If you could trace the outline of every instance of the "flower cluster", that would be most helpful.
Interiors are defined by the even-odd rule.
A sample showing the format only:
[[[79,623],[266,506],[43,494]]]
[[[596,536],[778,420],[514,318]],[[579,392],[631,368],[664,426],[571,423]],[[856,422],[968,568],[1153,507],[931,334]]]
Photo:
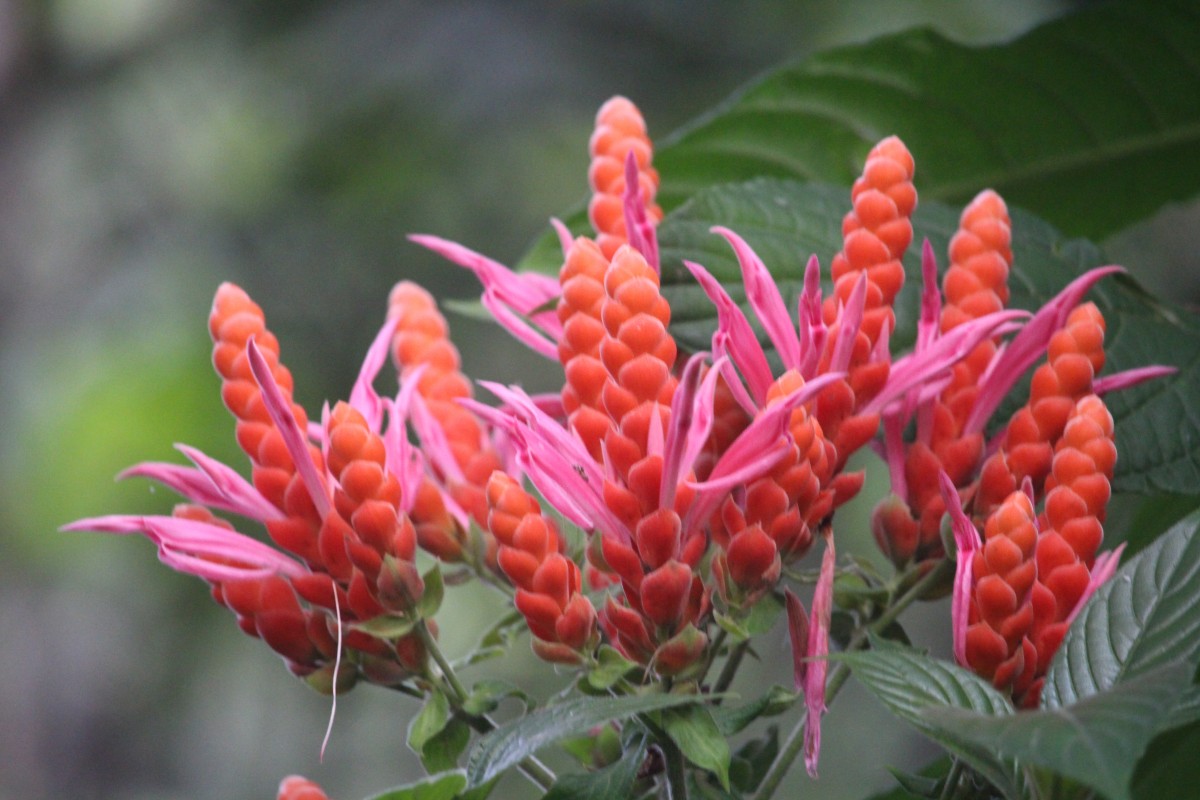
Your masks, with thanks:
[[[317,687],[335,691],[362,679],[419,694],[454,678],[436,650],[435,604],[416,565],[419,551],[462,568],[505,592],[528,626],[534,652],[547,661],[586,668],[596,664],[602,646],[617,650],[641,683],[692,681],[701,692],[714,659],[728,655],[752,610],[768,595],[785,599],[797,682],[807,704],[806,764],[815,775],[825,691],[836,557],[832,513],[861,490],[864,474],[846,470],[852,454],[872,444],[890,467],[892,493],[873,514],[875,539],[897,568],[921,575],[943,560],[942,519],[949,511],[958,548],[953,620],[957,659],[1033,705],[1049,659],[1083,600],[1114,570],[1117,554],[1097,554],[1116,452],[1102,393],[1159,373],[1147,369],[1103,378],[1103,317],[1081,296],[1112,268],[1085,274],[1034,315],[1007,309],[1011,224],[1000,196],[985,191],[964,212],[940,291],[932,248],[924,246],[921,314],[913,352],[894,358],[890,346],[916,202],[913,156],[896,136],[882,140],[870,153],[854,188],[826,298],[816,256],[809,261],[794,318],[767,266],[737,231],[716,227],[740,264],[746,307],[700,263],[684,263],[712,302],[718,321],[709,352],[682,353],[671,332],[672,309],[662,293],[653,147],[636,106],[616,97],[600,109],[591,146],[589,218],[596,236],[575,236],[556,222],[563,254],[558,277],[516,272],[466,247],[429,235],[411,239],[475,273],[483,287],[482,303],[507,331],[562,370],[562,392],[533,397],[518,387],[481,382],[498,404],[478,400],[432,295],[408,281],[398,284],[348,400],[323,408],[316,423],[292,400],[292,382],[260,307],[234,285],[219,287],[210,318],[214,364],[251,469],[250,481],[191,447],[180,447],[193,466],[147,463],[125,473],[155,479],[188,498],[171,516],[110,516],[79,520],[68,528],[145,534],[168,566],[203,578],[246,633],[260,638]],[[820,539],[823,550],[809,614],[783,579]],[[1034,373],[1029,402],[1001,427],[991,420],[1001,400],[1045,352],[1048,360]],[[373,386],[390,353],[399,379],[395,394],[382,398]],[[223,513],[261,524],[275,547],[236,531]],[[314,784],[289,777],[279,797],[324,797]],[[567,526],[583,530],[583,547],[573,545]]]

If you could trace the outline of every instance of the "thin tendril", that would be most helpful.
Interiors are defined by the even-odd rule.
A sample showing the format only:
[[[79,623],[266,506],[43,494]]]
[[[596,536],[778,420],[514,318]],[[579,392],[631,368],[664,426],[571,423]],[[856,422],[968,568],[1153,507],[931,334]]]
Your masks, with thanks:
[[[340,672],[340,665],[342,653],[342,626],[340,618],[340,607],[336,587],[333,596],[336,620],[336,649],[332,687],[332,699],[329,719],[320,750],[319,761],[323,764],[324,755],[331,736],[337,709],[337,685]]]

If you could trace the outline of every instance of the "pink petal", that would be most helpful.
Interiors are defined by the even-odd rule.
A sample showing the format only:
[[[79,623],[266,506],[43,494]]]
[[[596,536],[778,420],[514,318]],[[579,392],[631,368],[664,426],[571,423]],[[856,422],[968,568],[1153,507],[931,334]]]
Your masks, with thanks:
[[[922,250],[922,273],[923,285],[920,314],[915,350],[919,352],[929,346],[936,337],[940,329],[941,294],[937,282],[937,268],[935,255],[929,241],[925,239]]]
[[[800,341],[780,294],[776,282],[755,252],[742,238],[728,228],[717,226],[710,230],[723,236],[731,245],[740,263],[748,299],[772,342],[783,361],[785,369],[800,368]]]
[[[828,331],[822,317],[822,295],[820,281],[820,269],[817,257],[813,254],[807,262],[804,281],[804,288],[798,302],[799,327],[801,359],[799,370],[802,376],[807,380],[815,374],[825,347]]]
[[[497,293],[486,289],[481,297],[481,304],[489,311],[499,324],[520,342],[544,357],[555,360],[558,358],[557,345],[527,322],[502,301]]]
[[[222,526],[178,517],[113,515],[79,520],[63,528],[66,532],[87,530],[122,534],[141,532],[158,546],[160,560],[175,569],[212,581],[263,577],[274,574],[296,577],[307,573],[300,563],[268,545]],[[227,560],[237,564],[220,563]]]
[[[964,427],[964,435],[981,432],[996,409],[1013,386],[1033,363],[1043,354],[1053,334],[1063,326],[1069,314],[1078,304],[1084,295],[1096,282],[1110,274],[1124,271],[1121,267],[1110,266],[1092,269],[1073,281],[1037,312],[997,358],[993,366],[989,367],[987,380],[980,383],[980,391],[973,410]]]
[[[788,632],[792,650],[794,685],[797,690],[803,690],[808,664],[805,659],[809,636],[809,619],[801,601],[789,588],[785,588],[785,605],[787,614]]]
[[[287,450],[310,495],[315,507],[323,520],[331,510],[328,490],[309,453],[307,441],[292,412],[291,405],[276,382],[270,369],[251,337],[247,342],[247,357],[254,377],[260,388],[264,405],[272,421],[280,432]]]
[[[373,383],[388,357],[391,342],[397,319],[390,319],[384,323],[368,350],[359,373],[349,397],[349,404],[362,414],[372,432],[378,433],[381,429],[383,413],[383,403],[373,387]]]
[[[627,155],[625,167],[626,184],[623,199],[623,206],[627,235],[630,244],[641,253],[649,265],[656,273],[660,273],[659,255],[654,222],[649,219],[641,190],[636,156],[631,148]]]
[[[422,396],[418,393],[412,395],[409,405],[410,417],[425,456],[429,462],[445,480],[463,482],[465,478],[441,425],[429,410]]]
[[[863,413],[874,413],[913,390],[923,388],[923,384],[940,376],[972,352],[976,345],[1003,330],[1017,319],[1027,316],[1027,312],[1012,310],[991,313],[962,324],[942,335],[921,351],[915,352],[898,360],[892,365],[887,382],[882,390],[864,408]]]
[[[557,218],[551,218],[550,223],[557,235],[561,249],[565,258],[573,243],[574,238],[570,230],[562,221]]]
[[[713,420],[712,404],[718,370],[711,368],[703,381],[700,376],[704,367],[705,354],[699,353],[692,356],[686,364],[672,401],[670,421],[663,450],[664,456],[659,504],[663,508],[673,507],[679,480],[691,467],[707,439]]]
[[[1086,605],[1096,590],[1110,579],[1118,568],[1122,554],[1127,544],[1123,543],[1114,549],[1097,555],[1090,572],[1089,581],[1076,605],[1069,614],[1066,621],[1069,626]]]
[[[821,738],[820,726],[822,717],[826,710],[825,697],[825,687],[828,668],[829,636],[833,602],[832,597],[836,555],[832,536],[825,533],[824,538],[826,546],[818,579],[814,594],[808,645],[806,652],[807,665],[804,678],[804,689],[807,712],[804,745],[806,770],[811,777],[816,777]]]
[[[768,471],[787,453],[788,442],[785,436],[792,411],[815,396],[828,385],[844,378],[842,372],[819,376],[761,411],[720,457],[707,480],[700,482],[685,482],[696,492],[684,522],[685,531],[706,522],[729,490],[738,485],[754,479]]]
[[[728,353],[743,376],[758,406],[765,405],[767,394],[774,379],[764,351],[751,325],[742,311],[716,279],[701,265],[685,260],[684,265],[688,268],[715,306],[718,314],[718,327],[714,337],[721,335],[728,344],[723,349]]]
[[[857,335],[864,316],[867,286],[867,276],[864,271],[859,277],[845,305],[839,308],[837,317],[840,324],[837,337],[834,343],[829,368],[836,371],[844,371],[848,369]]]
[[[557,279],[536,273],[516,273],[504,265],[457,243],[436,236],[416,234],[408,237],[410,241],[425,247],[453,262],[474,272],[485,288],[493,292],[500,301],[522,314],[533,316],[540,326],[543,318],[557,320],[556,312],[550,311],[534,314],[535,310],[558,297],[560,290]]]
[[[1093,392],[1098,395],[1103,395],[1113,391],[1122,390],[1156,378],[1162,377],[1176,373],[1179,369],[1171,366],[1155,365],[1131,369],[1097,378],[1093,382]]]
[[[965,642],[969,618],[970,600],[973,587],[971,566],[974,554],[982,545],[978,530],[962,510],[961,500],[956,487],[944,471],[939,472],[939,481],[942,497],[950,517],[956,545],[956,571],[952,596],[951,616],[952,620],[953,647],[956,660],[961,666],[966,666]]]

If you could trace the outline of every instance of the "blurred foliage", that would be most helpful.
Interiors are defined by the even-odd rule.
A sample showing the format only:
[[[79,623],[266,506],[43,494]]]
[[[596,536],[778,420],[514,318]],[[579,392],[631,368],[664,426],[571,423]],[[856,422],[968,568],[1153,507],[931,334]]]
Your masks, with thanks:
[[[316,761],[329,703],[293,680],[259,644],[240,635],[198,582],[160,568],[145,542],[53,533],[60,524],[84,514],[161,512],[174,501],[139,480],[113,485],[111,476],[138,460],[178,459],[169,444],[181,440],[237,464],[231,426],[207,361],[206,312],[217,283],[235,280],[263,305],[309,412],[347,391],[396,279],[416,279],[441,297],[472,297],[473,280],[404,241],[407,231],[438,233],[512,263],[544,228],[547,216],[579,200],[585,188],[586,143],[595,109],[612,93],[628,94],[644,109],[654,136],[663,136],[770,66],[822,49],[925,23],[962,42],[1000,41],[1076,5],[1065,0],[944,4],[930,0],[701,3],[578,2],[563,4],[461,2],[153,0],[0,0],[0,431],[0,547],[5,579],[0,585],[0,714],[11,730],[0,756],[0,798],[270,798],[281,775],[302,770],[349,798],[411,777],[417,762],[403,745],[403,728],[416,703],[365,689],[343,698],[325,766]],[[537,362],[484,323],[456,318],[452,321],[468,374],[549,388]],[[810,796],[839,797],[864,780],[888,784],[884,763],[918,764],[928,751],[904,738],[882,743],[871,774],[838,768],[856,759],[862,733],[847,725],[827,732],[829,759]],[[1145,263],[1184,264],[1195,209],[1173,209],[1114,240],[1111,249]],[[456,589],[439,621],[450,654],[464,650],[483,624],[469,610],[485,600]],[[544,677],[518,642],[515,655],[472,670],[525,686]],[[839,701],[839,712],[879,730],[883,713],[851,692]],[[787,681],[783,642],[747,680]],[[946,626],[933,616],[909,633],[927,639]],[[865,525],[850,517],[847,533],[866,542]]]

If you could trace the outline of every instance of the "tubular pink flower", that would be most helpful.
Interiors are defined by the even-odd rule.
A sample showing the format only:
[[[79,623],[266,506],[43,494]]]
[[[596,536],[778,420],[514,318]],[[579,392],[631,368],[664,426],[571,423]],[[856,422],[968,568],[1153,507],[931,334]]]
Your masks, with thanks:
[[[632,148],[626,156],[625,169],[625,188],[623,196],[623,208],[629,244],[639,251],[653,270],[657,273],[661,273],[655,223],[650,219],[642,192],[636,155]]]
[[[178,517],[156,516],[110,515],[79,520],[63,527],[63,531],[94,531],[121,534],[142,533],[157,546],[160,561],[178,571],[197,576],[212,582],[265,577],[276,574],[291,578],[309,574],[299,562],[257,540],[221,526]]]
[[[793,326],[775,281],[760,258],[744,240],[730,229],[720,226],[715,226],[709,230],[724,237],[731,245],[739,261],[748,298],[773,344],[783,361],[785,369],[799,368],[801,360],[800,341],[796,330]]]
[[[966,637],[969,620],[970,605],[973,586],[972,573],[972,563],[975,552],[983,546],[978,530],[963,511],[960,496],[952,481],[944,471],[939,472],[939,483],[943,500],[950,516],[956,544],[956,571],[952,596],[951,612],[954,656],[959,665],[968,666],[966,658]]]
[[[718,327],[713,338],[714,357],[720,349],[726,351],[742,375],[753,396],[756,407],[765,405],[768,392],[773,380],[770,367],[757,336],[744,314],[717,280],[702,265],[684,260],[684,265],[688,268],[715,306],[718,314]],[[741,382],[729,381],[731,388]],[[723,346],[718,346],[718,337],[724,342]]]
[[[279,430],[289,454],[310,495],[315,507],[323,520],[328,515],[331,507],[328,490],[324,477],[319,474],[309,454],[305,434],[297,423],[292,413],[290,404],[276,382],[269,366],[251,337],[247,342],[246,348],[247,358],[253,375],[260,388],[264,405],[272,421]]]
[[[1076,605],[1067,617],[1066,623],[1069,628],[1076,616],[1080,613],[1097,589],[1109,580],[1118,568],[1126,543],[1122,543],[1115,549],[1097,555],[1091,569],[1088,582]]]
[[[804,279],[804,288],[798,302],[798,311],[801,360],[799,371],[806,380],[811,379],[815,374],[819,366],[821,356],[825,349],[828,329],[823,320],[819,262],[816,255],[812,255],[807,262]]]
[[[1092,389],[1095,394],[1102,396],[1110,392],[1126,389],[1150,380],[1176,373],[1178,369],[1172,366],[1154,365],[1127,370],[1102,377],[1094,377]]]
[[[118,479],[133,477],[145,477],[159,482],[196,503],[227,511],[262,522],[283,518],[284,514],[262,495],[253,485],[234,470],[197,450],[177,443],[176,448],[195,464],[194,468],[159,462],[143,462],[125,470],[118,475]]]
[[[807,713],[804,744],[806,770],[810,776],[816,778],[821,738],[821,719],[826,710],[825,687],[828,668],[829,637],[833,600],[833,583],[836,560],[835,546],[832,535],[827,532],[823,536],[826,546],[814,595],[806,656],[808,663],[804,675],[804,690]]]
[[[373,387],[373,383],[388,357],[391,340],[398,320],[392,318],[384,323],[368,350],[350,394],[349,404],[362,414],[370,430],[378,433],[381,429],[384,408],[384,403]]]
[[[720,456],[707,479],[702,482],[686,482],[696,493],[684,521],[684,530],[690,530],[708,520],[728,491],[767,472],[788,453],[787,427],[794,409],[814,398],[827,386],[843,378],[844,373],[832,373],[817,377],[759,412],[749,425]]]
[[[855,341],[865,313],[865,305],[868,282],[866,272],[862,272],[856,282],[844,306],[839,306],[837,317],[841,324],[833,344],[829,368],[844,373],[849,367],[853,352]]]
[[[416,234],[408,237],[412,241],[473,272],[484,287],[482,302],[503,326],[519,340],[541,354],[557,359],[556,341],[564,334],[555,310],[545,308],[561,291],[555,278],[535,273],[516,273],[505,266],[462,245],[431,235]]]
[[[659,505],[663,508],[673,507],[679,482],[692,467],[707,440],[713,424],[713,403],[717,379],[720,374],[720,364],[715,364],[701,380],[705,354],[697,353],[688,360],[672,401],[670,424],[665,447]]]
[[[1117,265],[1091,269],[1073,281],[1036,313],[989,367],[986,379],[981,381],[979,394],[971,413],[964,426],[963,436],[982,432],[991,416],[1012,387],[1045,350],[1053,334],[1063,326],[1068,316],[1088,290],[1103,277],[1124,270]]]

